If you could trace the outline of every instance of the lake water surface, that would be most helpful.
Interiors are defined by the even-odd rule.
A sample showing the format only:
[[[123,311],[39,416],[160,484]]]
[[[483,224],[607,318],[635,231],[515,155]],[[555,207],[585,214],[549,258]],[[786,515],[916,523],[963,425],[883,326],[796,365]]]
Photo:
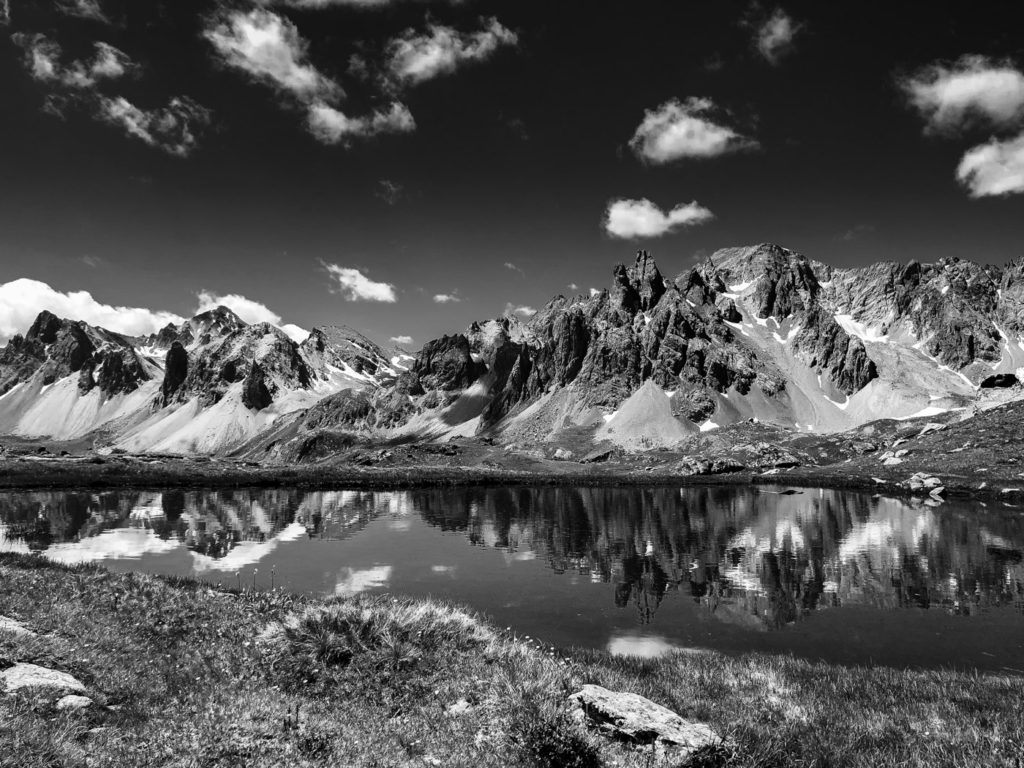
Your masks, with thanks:
[[[855,492],[805,489],[791,495],[748,487],[558,488],[437,489],[387,492],[293,490],[0,493],[0,551],[35,551],[64,563],[97,562],[113,570],[194,576],[232,586],[285,589],[319,595],[391,592],[450,599],[484,612],[500,626],[558,645],[575,645],[652,656],[667,650],[788,653],[841,663],[974,668],[1024,674],[1024,510],[995,502],[948,502],[937,506]]]

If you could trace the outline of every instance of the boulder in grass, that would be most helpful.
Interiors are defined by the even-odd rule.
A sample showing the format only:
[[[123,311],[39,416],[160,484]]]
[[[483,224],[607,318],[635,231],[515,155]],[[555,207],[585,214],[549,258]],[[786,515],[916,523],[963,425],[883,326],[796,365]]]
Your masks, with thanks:
[[[579,709],[590,725],[613,737],[636,744],[655,744],[689,754],[694,751],[721,743],[721,739],[711,727],[703,723],[686,720],[676,713],[638,694],[612,691],[600,686],[588,684],[569,698]]]
[[[23,688],[47,688],[80,693],[85,691],[85,685],[69,674],[28,663],[20,663],[0,672],[0,687],[7,693],[11,693]]]

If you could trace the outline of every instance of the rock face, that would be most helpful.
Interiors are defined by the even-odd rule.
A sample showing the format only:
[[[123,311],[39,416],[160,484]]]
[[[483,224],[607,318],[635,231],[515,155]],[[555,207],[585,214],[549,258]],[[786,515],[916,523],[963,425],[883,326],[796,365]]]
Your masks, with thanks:
[[[162,405],[166,405],[171,402],[174,396],[186,379],[188,371],[188,354],[181,342],[176,339],[171,342],[165,359],[164,376],[161,391]],[[162,334],[168,329],[163,329]]]
[[[589,723],[615,738],[638,744],[649,744],[656,743],[675,748],[686,754],[721,742],[720,737],[706,724],[686,720],[670,710],[634,693],[614,692],[597,685],[584,685],[582,690],[570,696],[570,702],[579,708]]]

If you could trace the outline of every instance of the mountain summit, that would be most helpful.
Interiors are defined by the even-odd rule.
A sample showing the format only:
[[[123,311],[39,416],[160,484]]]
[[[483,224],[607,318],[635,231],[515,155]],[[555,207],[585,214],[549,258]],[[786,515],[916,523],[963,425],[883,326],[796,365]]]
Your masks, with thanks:
[[[557,296],[526,322],[509,315],[471,324],[468,330],[428,342],[415,357],[389,356],[369,339],[343,326],[315,328],[301,345],[270,324],[249,325],[221,306],[146,338],[132,339],[43,311],[24,336],[15,337],[0,354],[0,432],[69,439],[86,437],[131,450],[234,452],[287,458],[308,454],[321,437],[342,433],[371,440],[432,439],[485,434],[507,442],[545,441],[571,429],[637,449],[751,418],[801,431],[839,431],[876,419],[929,415],[973,405],[994,385],[1012,385],[1024,363],[1024,283],[1020,261],[1002,268],[949,258],[933,264],[882,263],[855,269],[835,268],[774,244],[723,249],[671,279],[664,276],[648,251],[638,251],[632,264],[614,267],[610,288],[589,296]]]

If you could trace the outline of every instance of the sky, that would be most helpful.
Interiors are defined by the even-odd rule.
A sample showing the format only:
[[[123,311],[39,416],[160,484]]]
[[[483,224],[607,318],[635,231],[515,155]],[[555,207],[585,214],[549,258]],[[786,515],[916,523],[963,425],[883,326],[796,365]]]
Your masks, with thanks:
[[[671,276],[720,247],[775,242],[835,266],[959,257],[999,265],[1024,255],[1024,7],[1018,1],[961,3],[755,2],[463,0],[0,0],[0,342],[26,327],[41,308],[129,333],[144,333],[219,302],[234,307],[245,320],[275,322],[297,338],[316,325],[346,323],[385,345],[396,339],[409,348],[509,310],[527,315],[552,297],[608,286],[612,268],[645,247]]]

